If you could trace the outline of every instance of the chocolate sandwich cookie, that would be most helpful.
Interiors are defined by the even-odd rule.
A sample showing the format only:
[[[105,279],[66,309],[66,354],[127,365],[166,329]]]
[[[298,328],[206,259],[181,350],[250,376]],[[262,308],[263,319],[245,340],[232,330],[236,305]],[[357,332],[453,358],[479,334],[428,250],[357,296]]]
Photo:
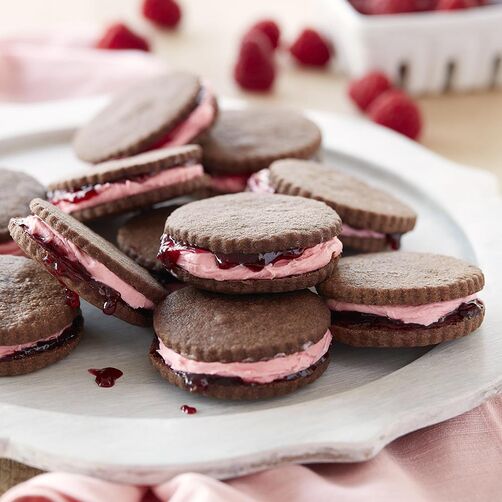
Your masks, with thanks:
[[[183,145],[193,142],[197,137],[211,126],[217,115],[217,106],[215,97],[210,88],[196,76],[188,73],[176,72],[153,78],[121,93],[93,119],[76,133],[73,145],[77,156],[86,162],[97,163],[112,159],[125,157],[160,148]]]
[[[272,293],[304,289],[319,283],[330,275],[342,250],[342,245],[337,237],[341,228],[341,221],[337,213],[322,202],[291,196],[242,193],[220,196],[187,204],[174,211],[167,219],[158,257],[165,266],[179,279],[201,288],[230,294],[259,293]]]
[[[399,250],[402,235],[415,227],[417,215],[412,209],[389,193],[371,186],[360,180],[337,170],[330,166],[308,161],[289,159],[274,162],[268,170],[261,171],[249,180],[249,189],[254,192],[279,193],[301,196],[323,201],[338,212],[343,222],[340,238],[344,247],[364,252],[374,252],[388,249]]]
[[[157,203],[182,195],[188,194],[205,186],[206,180],[201,163],[201,148],[196,145],[186,145],[181,147],[166,148],[123,159],[113,160],[97,165],[95,169],[85,171],[49,185],[48,200],[62,211],[81,221],[87,221],[101,217],[125,212],[151,206]]]
[[[150,210],[136,215],[131,218],[122,226],[118,229],[117,240],[118,246],[123,252],[140,265],[145,268],[165,287],[167,291],[173,291],[181,287],[185,284],[180,282],[170,273],[166,269],[157,258],[161,238],[167,217],[180,206],[167,206]]]
[[[146,271],[112,245],[78,221],[47,202],[36,198],[29,206],[33,214],[24,218],[11,219],[9,229],[13,238],[27,255],[39,262],[67,288],[102,310],[105,314],[112,315],[132,324],[141,325],[151,325],[154,306],[165,296],[166,292]]]
[[[168,296],[157,308],[154,315],[155,336],[150,352],[150,357],[155,368],[171,383],[185,390],[221,399],[256,399],[273,397],[289,393],[317,379],[325,370],[329,361],[329,349],[332,337],[329,330],[330,314],[320,297],[306,290],[278,295],[221,295],[187,287]]]
[[[44,198],[46,189],[37,180],[25,173],[6,169],[0,168],[0,255],[22,255],[22,252],[18,245],[12,240],[8,228],[9,220],[14,217],[26,216],[30,213],[29,204],[32,199],[38,197]]]
[[[484,287],[484,276],[479,268],[452,257],[423,253],[401,252],[387,252],[355,256],[341,259],[337,269],[328,280],[317,286],[318,292],[325,297],[332,312],[332,332],[335,339],[349,345],[365,347],[407,347],[431,345],[465,336],[476,330],[483,322],[485,307],[476,294]]]
[[[36,371],[58,361],[68,355],[80,341],[83,324],[83,320],[77,298],[62,288],[57,281],[35,262],[24,257],[0,256],[0,376],[11,376],[24,374]]]
[[[213,128],[201,138],[200,142],[203,148],[203,163],[211,178],[211,189],[218,194],[245,191],[247,180],[251,174],[267,167],[275,160],[286,158],[298,158],[305,159],[313,157],[321,146],[321,132],[315,124],[301,114],[286,110],[254,109],[231,110],[221,112]]]

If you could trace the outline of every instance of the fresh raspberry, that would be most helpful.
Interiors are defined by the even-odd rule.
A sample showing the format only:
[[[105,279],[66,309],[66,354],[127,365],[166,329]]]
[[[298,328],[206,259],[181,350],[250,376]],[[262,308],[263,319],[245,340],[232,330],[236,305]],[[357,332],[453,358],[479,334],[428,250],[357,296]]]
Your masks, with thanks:
[[[449,10],[461,10],[466,9],[477,6],[477,4],[471,0],[439,0],[437,4],[436,10],[448,11]]]
[[[359,12],[363,14],[368,14],[370,13],[369,9],[368,0],[350,0],[351,5]]]
[[[414,101],[402,91],[391,89],[380,95],[370,106],[367,111],[368,115],[374,122],[394,130],[413,139],[417,139],[420,134],[422,127],[422,120],[420,110]]]
[[[115,23],[107,28],[103,35],[97,42],[96,47],[102,49],[111,49],[116,50],[120,49],[149,51],[149,44],[146,39],[135,33],[122,23]]]
[[[308,29],[303,30],[299,36],[290,48],[290,51],[294,58],[302,65],[320,67],[327,65],[331,57],[332,49],[327,41],[315,30],[307,28]]]
[[[144,17],[151,21],[158,26],[164,28],[174,28],[178,25],[181,18],[181,8],[175,0],[143,0],[142,10]]]
[[[365,111],[374,100],[383,93],[391,88],[392,84],[384,73],[377,71],[369,73],[365,76],[350,83],[348,93],[353,101],[361,110]]]
[[[237,82],[242,88],[253,91],[266,91],[270,89],[274,83],[276,71],[274,57],[274,52],[268,38],[262,33],[256,30],[248,33],[242,41],[237,62],[234,69],[234,77]]]
[[[416,10],[415,0],[368,0],[368,10],[370,14],[377,15],[395,14],[404,13],[415,12]]]
[[[438,0],[415,0],[415,4],[414,9],[417,12],[431,11],[436,9],[436,7]]]
[[[263,33],[269,40],[274,51],[279,45],[280,35],[280,30],[276,22],[270,19],[265,19],[256,23],[250,28],[249,32],[257,30]]]

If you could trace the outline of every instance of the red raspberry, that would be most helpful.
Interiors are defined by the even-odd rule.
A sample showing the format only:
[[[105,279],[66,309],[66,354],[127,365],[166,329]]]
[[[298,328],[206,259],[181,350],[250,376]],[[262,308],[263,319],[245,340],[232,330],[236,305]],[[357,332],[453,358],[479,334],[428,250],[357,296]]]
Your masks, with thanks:
[[[370,14],[377,15],[396,14],[403,13],[407,13],[416,11],[415,0],[368,0],[368,9]]]
[[[367,14],[371,13],[369,11],[368,0],[350,0],[351,5],[359,12],[363,14]]]
[[[394,130],[413,139],[417,139],[420,134],[422,127],[422,120],[420,110],[414,101],[402,91],[391,89],[380,95],[370,106],[367,111],[368,115],[374,122]]]
[[[299,36],[290,48],[290,51],[294,58],[302,65],[320,67],[327,65],[331,57],[332,49],[327,41],[315,30],[307,28],[308,29],[303,30]]]
[[[276,22],[270,19],[266,19],[256,23],[250,28],[249,32],[257,30],[264,34],[269,40],[274,50],[279,46],[280,34],[280,30]]]
[[[374,100],[383,93],[391,88],[392,84],[384,73],[377,71],[369,73],[365,76],[350,83],[348,93],[353,101],[361,110],[365,111]]]
[[[461,10],[471,8],[479,5],[471,0],[439,0],[437,4],[436,10],[448,11],[449,10]]]
[[[242,41],[237,62],[234,69],[234,77],[237,82],[242,88],[253,91],[266,91],[270,89],[274,82],[276,72],[273,49],[267,37],[259,31],[253,30],[246,35]]]
[[[122,23],[117,23],[108,27],[102,36],[97,42],[96,47],[102,49],[115,49],[138,50],[149,51],[149,44],[146,39],[135,33]]]
[[[431,11],[436,9],[437,1],[439,0],[415,0],[415,11],[420,12],[427,11]]]
[[[143,0],[142,10],[144,17],[151,21],[158,26],[164,28],[174,28],[178,25],[181,18],[181,8],[175,0]]]

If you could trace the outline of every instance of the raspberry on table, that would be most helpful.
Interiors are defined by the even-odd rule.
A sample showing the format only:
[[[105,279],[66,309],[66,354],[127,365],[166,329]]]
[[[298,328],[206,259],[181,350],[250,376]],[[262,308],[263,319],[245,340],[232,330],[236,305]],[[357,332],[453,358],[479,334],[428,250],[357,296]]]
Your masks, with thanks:
[[[182,13],[181,9],[176,0],[143,0],[142,11],[145,18],[146,18],[158,26],[164,28],[175,28],[180,22]]]
[[[249,32],[256,30],[264,34],[269,40],[273,49],[277,49],[279,45],[280,37],[280,29],[278,25],[274,20],[270,19],[265,19],[256,23],[250,28]]]
[[[420,111],[416,103],[408,96],[400,90],[391,89],[382,94],[371,104],[367,110],[368,115],[374,122],[394,130],[412,139],[417,139],[421,133],[422,125],[422,119]]]
[[[253,91],[266,91],[272,88],[275,79],[276,71],[273,49],[267,36],[258,31],[253,30],[244,37],[241,44],[237,62],[234,69],[234,77],[236,81],[242,88]]]
[[[349,95],[353,102],[364,112],[372,102],[385,91],[389,90],[392,86],[392,84],[385,74],[380,71],[375,71],[369,73],[363,77],[352,81],[349,85]]]
[[[290,48],[290,52],[297,62],[303,65],[309,66],[320,67],[326,66],[329,62],[331,58],[333,50],[328,41],[315,30],[310,28],[308,28],[303,30]]]
[[[96,47],[101,49],[124,50],[136,50],[149,51],[150,49],[148,41],[143,37],[134,32],[123,23],[116,23],[109,26],[98,41]]]

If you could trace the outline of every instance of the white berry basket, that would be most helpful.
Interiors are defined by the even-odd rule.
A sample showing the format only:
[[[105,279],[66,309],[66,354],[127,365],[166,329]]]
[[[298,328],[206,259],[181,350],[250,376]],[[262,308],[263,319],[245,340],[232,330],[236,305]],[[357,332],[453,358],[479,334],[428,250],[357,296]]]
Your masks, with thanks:
[[[359,14],[347,0],[318,0],[322,8],[323,27],[336,44],[340,67],[354,77],[358,77],[372,70],[378,69],[383,71],[398,84],[413,94],[436,94],[451,90],[456,91],[470,91],[502,86],[502,5],[498,3],[468,10],[445,12],[430,12],[374,16]]]

